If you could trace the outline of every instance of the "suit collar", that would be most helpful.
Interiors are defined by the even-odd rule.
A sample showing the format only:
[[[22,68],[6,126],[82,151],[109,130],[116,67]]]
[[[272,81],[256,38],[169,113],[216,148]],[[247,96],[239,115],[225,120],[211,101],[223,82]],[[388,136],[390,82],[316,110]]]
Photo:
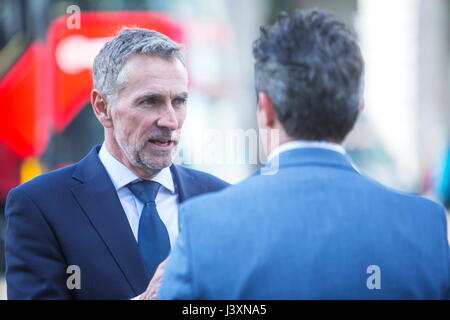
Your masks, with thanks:
[[[103,177],[106,172],[98,157],[98,153],[100,149],[101,145],[95,145],[91,150],[84,158],[79,161],[73,173],[72,177],[82,183]]]
[[[170,171],[172,175],[173,182],[175,190],[178,194],[180,203],[194,196],[207,192],[207,187],[198,181],[192,171],[181,166],[173,164],[170,167]],[[94,181],[98,179],[103,181],[106,180],[114,187],[107,173],[98,156],[101,146],[101,145],[94,146],[89,154],[79,162],[72,176],[75,179],[82,183],[90,181]]]
[[[266,170],[266,174],[275,173],[279,169],[296,166],[325,166],[332,167],[358,172],[347,155],[332,150],[321,148],[300,148],[296,149],[292,149],[279,154],[268,162],[261,170],[262,174]]]
[[[271,153],[268,157],[269,161],[276,156],[284,152],[296,149],[303,148],[317,148],[331,150],[345,155],[346,153],[344,148],[339,144],[334,143],[325,141],[311,141],[299,140],[295,140],[284,143],[271,152]]]
[[[208,188],[203,183],[202,185],[192,172],[193,171],[180,166],[173,164],[170,168],[175,185],[178,194],[178,198],[179,204],[190,198],[204,193],[208,192]]]

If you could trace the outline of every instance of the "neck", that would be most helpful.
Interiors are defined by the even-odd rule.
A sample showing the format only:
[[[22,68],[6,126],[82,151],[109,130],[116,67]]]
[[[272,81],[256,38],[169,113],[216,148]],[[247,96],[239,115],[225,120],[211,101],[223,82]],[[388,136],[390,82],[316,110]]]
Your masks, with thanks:
[[[287,143],[288,142],[298,140],[287,135],[284,129],[276,128],[274,128],[269,130],[267,138],[266,150],[267,156],[271,154],[274,150],[283,144]]]
[[[285,130],[281,127],[278,127],[269,129],[269,135],[268,133],[266,148],[267,156],[274,152],[274,150],[286,143],[294,141],[315,142],[319,142],[336,144],[342,147],[342,142],[330,141],[324,141],[308,140],[300,138],[295,138],[288,135]]]

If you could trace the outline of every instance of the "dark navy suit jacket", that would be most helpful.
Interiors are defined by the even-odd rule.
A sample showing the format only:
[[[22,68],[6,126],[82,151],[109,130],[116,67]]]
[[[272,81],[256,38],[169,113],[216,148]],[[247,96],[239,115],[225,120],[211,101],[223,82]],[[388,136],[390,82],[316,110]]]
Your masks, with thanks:
[[[445,299],[449,297],[450,269],[445,210],[439,204],[418,196],[394,191],[357,172],[345,156],[333,151],[313,147],[282,152],[279,158],[279,171],[272,175],[256,175],[243,182],[218,192],[198,197],[180,206],[180,234],[165,268],[165,273],[160,290],[160,298],[165,299]]]
[[[77,164],[42,175],[9,191],[5,213],[7,222],[5,243],[7,292],[9,299],[127,299],[137,296],[147,288],[148,280],[137,244],[112,182],[98,157],[99,146],[96,146],[88,155]],[[171,170],[180,203],[194,196],[224,188],[227,184],[221,180],[208,174],[175,165],[171,165]],[[73,269],[66,270],[71,264],[80,267],[81,289],[68,290],[67,279],[74,286]]]

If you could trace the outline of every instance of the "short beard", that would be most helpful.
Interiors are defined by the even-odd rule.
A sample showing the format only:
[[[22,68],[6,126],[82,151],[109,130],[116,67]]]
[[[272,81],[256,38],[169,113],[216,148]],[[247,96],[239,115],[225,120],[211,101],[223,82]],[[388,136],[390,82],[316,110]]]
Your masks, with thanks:
[[[170,161],[170,163],[162,165],[151,161],[146,161],[143,156],[139,150],[134,151],[134,157],[131,159],[136,162],[136,166],[142,169],[155,170],[161,170],[171,165],[172,161]],[[167,156],[172,156],[169,154],[171,151],[168,152],[164,151],[160,151],[155,153],[155,155],[160,156],[166,157]]]
[[[170,137],[172,133],[167,129],[162,129],[157,132],[153,132],[153,133],[149,135],[142,145],[135,148],[130,148],[129,145],[118,136],[116,136],[116,140],[120,148],[121,148],[129,162],[134,166],[150,174],[154,173],[155,171],[159,171],[171,165],[173,160],[173,155],[170,155],[171,151],[163,151],[155,152],[156,156],[168,157],[170,156],[171,160],[166,164],[159,164],[154,161],[145,159],[143,151],[148,140],[155,137],[161,136]]]

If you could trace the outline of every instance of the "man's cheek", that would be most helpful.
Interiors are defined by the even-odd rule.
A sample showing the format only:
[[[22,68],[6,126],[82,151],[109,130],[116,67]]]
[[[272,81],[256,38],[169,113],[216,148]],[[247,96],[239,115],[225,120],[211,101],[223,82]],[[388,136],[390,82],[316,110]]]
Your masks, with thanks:
[[[185,120],[186,116],[186,111],[184,108],[183,111],[181,111],[178,115],[177,119],[178,123],[178,128],[181,129]]]

